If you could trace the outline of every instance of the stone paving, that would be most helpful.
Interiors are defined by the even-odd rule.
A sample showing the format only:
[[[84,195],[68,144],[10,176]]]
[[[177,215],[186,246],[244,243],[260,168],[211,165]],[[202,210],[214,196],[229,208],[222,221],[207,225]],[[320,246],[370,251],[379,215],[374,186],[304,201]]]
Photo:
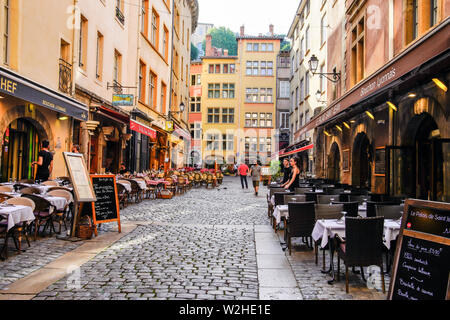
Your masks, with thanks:
[[[350,294],[346,294],[343,274],[340,282],[330,286],[327,282],[328,277],[321,273],[321,255],[317,267],[314,262],[314,253],[295,245],[291,256],[278,248],[277,234],[270,232],[270,222],[267,217],[266,188],[262,186],[259,197],[255,197],[252,188],[242,191],[238,178],[226,177],[223,184],[215,189],[195,188],[182,195],[170,199],[146,200],[139,204],[132,204],[121,211],[121,220],[134,223],[139,226],[108,247],[70,274],[52,284],[35,296],[34,300],[99,300],[197,299],[204,300],[251,300],[272,298],[297,299],[385,299],[385,295],[375,289],[369,289],[359,276],[351,274],[350,285]],[[69,243],[51,238],[32,242],[33,246],[27,252],[0,263],[1,285],[6,285],[41,267],[83,243]],[[271,268],[284,268],[278,272],[287,274],[292,280],[282,289],[271,283]],[[117,224],[102,224],[101,233],[117,230]],[[276,263],[270,259],[270,253],[285,259]],[[269,248],[260,245],[273,237]]]

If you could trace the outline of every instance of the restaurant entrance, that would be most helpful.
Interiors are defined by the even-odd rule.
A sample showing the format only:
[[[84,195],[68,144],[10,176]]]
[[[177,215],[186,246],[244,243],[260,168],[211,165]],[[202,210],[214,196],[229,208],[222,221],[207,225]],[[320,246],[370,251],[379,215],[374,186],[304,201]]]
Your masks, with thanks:
[[[9,125],[4,134],[3,138],[1,162],[1,180],[4,182],[10,179],[16,179],[17,181],[23,179],[34,179],[34,169],[31,163],[37,159],[41,138],[37,128],[29,121],[23,117],[15,120]]]
[[[372,165],[373,153],[371,145],[366,133],[360,132],[356,137],[353,145],[352,164],[352,185],[370,189],[371,187],[371,181]]]
[[[329,154],[328,161],[328,179],[338,182],[340,181],[340,152],[338,144],[334,142],[331,147],[330,156]]]

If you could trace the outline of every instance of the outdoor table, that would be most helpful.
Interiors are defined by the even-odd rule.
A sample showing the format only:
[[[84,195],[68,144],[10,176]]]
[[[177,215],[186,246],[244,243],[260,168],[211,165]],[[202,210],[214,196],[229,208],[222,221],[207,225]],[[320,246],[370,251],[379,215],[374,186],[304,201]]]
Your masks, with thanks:
[[[131,186],[130,184],[117,182],[117,184],[121,184],[127,191],[127,192],[131,192],[132,191]]]
[[[341,219],[323,219],[317,220],[311,235],[314,241],[321,239],[320,246],[321,248],[325,248],[331,238],[332,239],[337,235],[344,239],[345,235],[345,218]],[[397,220],[385,219],[384,222],[383,243],[389,250],[390,248],[391,241],[395,239],[398,235],[400,231],[401,219]],[[329,248],[330,256],[330,269],[327,271],[323,270],[322,273],[332,273],[332,279],[327,282],[331,284],[335,281],[334,266],[333,260],[334,252],[333,243],[330,242]]]
[[[67,203],[67,199],[63,197],[51,196],[45,195],[41,195],[41,197],[48,201],[58,210],[63,210],[65,207]]]
[[[35,220],[35,216],[34,215],[31,207],[20,205],[8,205],[8,206],[0,204],[0,215],[1,215],[7,218],[7,232],[16,225],[25,222],[29,223]]]
[[[137,182],[141,189],[145,190],[147,189],[147,185],[145,181],[144,180],[134,179],[133,180]]]

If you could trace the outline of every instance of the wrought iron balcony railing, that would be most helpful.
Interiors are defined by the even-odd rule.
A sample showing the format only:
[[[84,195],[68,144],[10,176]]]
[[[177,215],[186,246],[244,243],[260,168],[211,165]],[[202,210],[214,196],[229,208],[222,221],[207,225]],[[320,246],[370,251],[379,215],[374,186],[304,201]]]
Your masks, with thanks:
[[[65,93],[70,95],[72,92],[72,65],[62,59],[59,59],[59,90]]]
[[[125,20],[125,18],[120,8],[118,7],[116,7],[116,16],[121,23],[124,24]]]

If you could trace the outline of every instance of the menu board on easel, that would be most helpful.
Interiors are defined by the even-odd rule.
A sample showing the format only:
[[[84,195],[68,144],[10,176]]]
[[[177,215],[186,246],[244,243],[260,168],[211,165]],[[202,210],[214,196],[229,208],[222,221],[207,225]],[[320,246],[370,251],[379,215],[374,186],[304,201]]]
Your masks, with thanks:
[[[450,300],[450,204],[446,203],[417,200],[406,200],[400,233],[396,249],[391,282],[388,296],[389,300]]]
[[[89,174],[87,170],[83,155],[81,154],[64,152],[63,154],[69,173],[72,183],[75,196],[77,202],[95,202],[96,198],[91,181]]]

